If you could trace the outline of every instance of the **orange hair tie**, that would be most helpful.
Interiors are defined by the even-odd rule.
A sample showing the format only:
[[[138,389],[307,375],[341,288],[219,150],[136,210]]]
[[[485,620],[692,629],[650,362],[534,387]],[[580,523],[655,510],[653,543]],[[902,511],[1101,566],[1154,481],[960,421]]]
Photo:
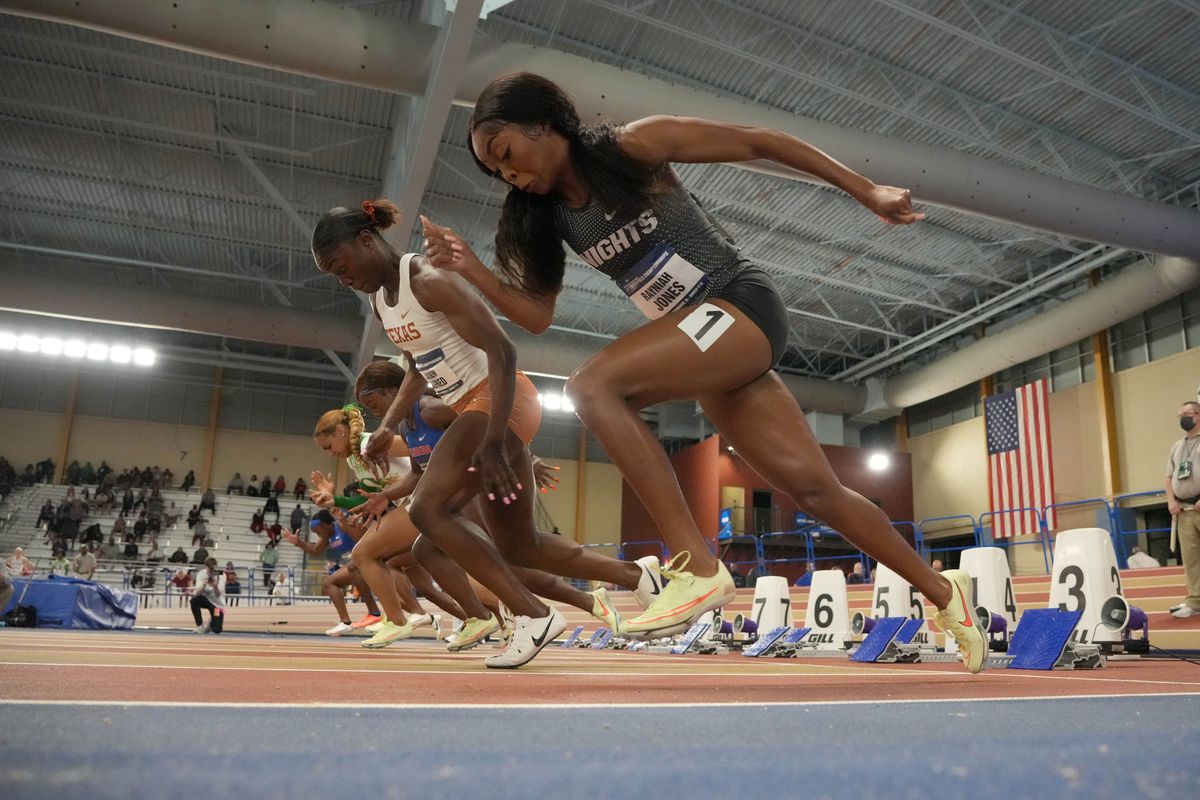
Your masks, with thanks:
[[[369,219],[372,224],[378,224],[378,221],[376,217],[376,208],[370,200],[362,201],[362,209]]]

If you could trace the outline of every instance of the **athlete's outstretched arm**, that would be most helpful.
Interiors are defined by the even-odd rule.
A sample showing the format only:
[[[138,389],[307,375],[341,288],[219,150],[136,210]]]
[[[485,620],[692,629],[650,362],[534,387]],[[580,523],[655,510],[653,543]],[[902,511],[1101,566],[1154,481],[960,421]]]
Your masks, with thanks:
[[[483,264],[464,240],[452,228],[436,225],[421,215],[425,238],[424,243],[426,257],[436,267],[461,274],[509,319],[532,333],[540,334],[548,328],[554,317],[557,293],[533,293],[503,281]]]
[[[909,190],[877,185],[810,144],[796,137],[776,130],[688,117],[653,116],[629,123],[618,132],[618,144],[629,156],[649,164],[674,162],[693,163],[732,163],[759,160],[768,160],[813,175],[845,191],[889,224],[906,224],[924,219],[924,214],[913,212]]]

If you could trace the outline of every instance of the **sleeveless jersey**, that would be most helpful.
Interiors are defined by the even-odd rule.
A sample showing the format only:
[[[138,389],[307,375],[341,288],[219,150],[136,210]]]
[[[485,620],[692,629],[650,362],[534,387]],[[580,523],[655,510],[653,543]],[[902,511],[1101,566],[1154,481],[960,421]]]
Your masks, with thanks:
[[[673,310],[698,304],[720,292],[738,272],[750,265],[728,235],[683,187],[674,171],[668,168],[665,191],[655,196],[653,205],[637,214],[618,212],[610,215],[591,199],[584,208],[574,209],[562,203],[556,204],[554,212],[557,233],[582,260],[612,278],[646,316],[655,319]]]
[[[397,304],[389,307],[386,300],[386,289],[382,287],[374,294],[375,305],[389,339],[400,348],[412,354],[418,369],[440,399],[452,405],[488,377],[487,357],[484,351],[465,342],[454,329],[443,313],[426,311],[412,294],[410,283],[410,264],[413,254],[406,254],[400,259]]]
[[[428,462],[434,448],[444,432],[433,428],[422,420],[420,413],[420,400],[412,407],[411,415],[414,421],[413,426],[410,430],[406,420],[404,434],[412,462],[423,469]]]
[[[350,553],[357,542],[352,538],[335,522],[333,535],[328,540],[327,550],[339,558]]]

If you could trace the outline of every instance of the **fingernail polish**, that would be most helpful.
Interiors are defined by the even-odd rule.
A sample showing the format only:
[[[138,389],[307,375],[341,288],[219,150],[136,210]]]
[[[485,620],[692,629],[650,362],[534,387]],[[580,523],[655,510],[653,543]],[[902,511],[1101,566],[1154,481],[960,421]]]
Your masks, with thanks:
[[[519,491],[523,489],[523,485],[521,483],[517,483],[516,486],[517,490]]]
[[[487,496],[489,500],[493,501],[496,499],[494,493],[488,493],[488,495]]]

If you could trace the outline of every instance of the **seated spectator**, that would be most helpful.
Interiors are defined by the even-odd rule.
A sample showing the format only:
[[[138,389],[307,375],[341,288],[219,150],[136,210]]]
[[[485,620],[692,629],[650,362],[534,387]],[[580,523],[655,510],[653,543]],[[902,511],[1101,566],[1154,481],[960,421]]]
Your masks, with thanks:
[[[132,511],[134,502],[134,496],[132,492],[129,488],[126,488],[122,494],[121,509],[121,514],[128,514]]]
[[[815,572],[815,563],[810,561],[806,566],[806,571],[795,581],[794,585],[798,587],[803,587],[810,586],[812,581],[814,570]]]
[[[298,503],[291,513],[289,521],[289,530],[294,531],[305,529],[307,521],[307,515],[302,506]]]
[[[168,560],[169,563],[188,563],[188,557],[181,544],[172,554]]]
[[[280,514],[280,508],[278,498],[273,495],[268,495],[263,510],[264,515],[267,513],[274,513],[277,522]]]
[[[266,532],[270,543],[277,545],[281,539],[282,535],[282,525],[277,521],[266,529]]]
[[[65,482],[69,485],[74,486],[80,484],[80,474],[81,468],[78,460],[73,460],[67,467],[65,471]]]
[[[80,468],[80,480],[82,484],[89,485],[96,483],[96,470],[90,461],[88,461]]]
[[[187,570],[180,568],[176,572],[171,578],[170,583],[180,594],[185,595],[190,594],[193,580],[191,575]]]
[[[160,480],[160,488],[165,489],[169,489],[173,484],[173,472],[168,468],[164,468]]]
[[[106,460],[102,460],[101,465],[96,470],[96,482],[99,484],[103,484],[105,480],[113,471],[111,467],[107,464]]]
[[[95,497],[96,508],[99,513],[108,513],[114,506],[115,499],[112,493],[106,488],[102,488],[97,490]]]
[[[195,476],[193,470],[189,470],[185,476],[181,484],[181,489],[186,492],[190,491],[190,488],[195,485]]]
[[[139,550],[136,537],[132,531],[125,534],[124,541],[123,555],[126,559],[137,560]]]
[[[286,482],[283,475],[279,475],[273,486],[274,492],[274,496],[278,497],[286,491]]]
[[[198,505],[193,505],[192,509],[188,512],[187,519],[187,526],[192,529],[201,518],[201,512]]]
[[[1158,568],[1162,566],[1156,559],[1146,553],[1138,546],[1134,546],[1127,560],[1129,569],[1139,569]]]
[[[35,527],[41,527],[45,524],[48,524],[53,518],[55,514],[55,510],[53,502],[47,499],[39,511],[39,515],[35,523]]]
[[[71,570],[71,564],[65,555],[65,551],[60,549],[56,549],[51,560],[49,570],[50,575],[56,575],[64,577],[69,577]]]
[[[172,526],[176,524],[181,516],[180,512],[175,503],[171,501],[168,507],[163,511],[162,524],[165,526]]]
[[[194,546],[198,543],[203,544],[208,538],[208,530],[206,521],[202,518],[194,525],[191,544]]]
[[[271,578],[279,557],[279,553],[275,542],[269,540],[264,547],[260,556],[262,567],[264,587],[270,588],[272,584]]]
[[[147,553],[144,560],[149,563],[157,563],[162,561],[164,557],[158,543],[157,537],[151,536],[149,540]]]
[[[156,516],[148,518],[147,529],[147,534],[157,535],[161,530],[161,518]]]
[[[206,488],[202,496],[199,507],[202,512],[206,508],[215,514],[216,513],[215,504],[215,494],[211,488]]]
[[[259,492],[260,496],[265,497],[269,496],[271,492],[271,482],[269,476],[264,475],[264,476],[259,486]]]
[[[233,477],[227,486],[227,495],[231,495],[235,492],[239,495],[244,495],[245,484],[239,472],[235,472]]]
[[[273,585],[271,590],[272,602],[274,604],[274,598],[280,598],[280,603],[284,605],[290,604],[290,597],[291,585],[288,579],[286,570],[279,570],[274,574]]]
[[[72,560],[71,567],[75,577],[87,580],[92,580],[97,567],[97,559],[86,544],[81,546],[78,555]]]
[[[159,490],[156,487],[151,493],[147,505],[147,514],[149,518],[161,518],[164,510],[164,502]]]
[[[258,478],[256,474],[250,477],[246,490],[246,495],[256,497],[260,496]]]
[[[853,566],[852,571],[847,578],[847,584],[864,584],[863,571],[863,567],[861,561],[856,561]]]
[[[148,524],[145,511],[142,511],[132,527],[132,534],[138,542],[143,540],[147,532]]]
[[[265,516],[262,510],[258,510],[253,512],[249,528],[251,532],[260,533],[265,529],[264,515]]]
[[[139,481],[141,487],[146,488],[151,487],[154,483],[154,475],[152,470],[148,465],[140,472]]]
[[[33,465],[28,463],[20,478],[21,483],[26,486],[32,486],[36,481],[36,477]]]
[[[293,488],[294,499],[298,501],[303,500],[307,492],[307,485],[301,476],[297,480]]]
[[[98,562],[108,559],[110,557],[111,549],[105,547],[102,537],[100,540],[91,542],[89,546],[92,553],[96,558]],[[110,545],[112,543],[110,535]]]
[[[158,465],[154,465],[151,469],[152,481],[151,485],[155,490],[161,486],[162,471]]]
[[[5,570],[10,577],[29,577],[33,575],[34,569],[34,563],[24,556],[23,548],[17,547],[13,550],[13,555],[4,562]]]
[[[225,592],[227,596],[236,595],[240,595],[240,581],[232,561],[227,561],[224,571],[225,575]],[[236,599],[234,602],[236,606]]]
[[[209,558],[209,554],[207,550],[202,544],[194,553],[190,563],[195,564],[202,564]]]

